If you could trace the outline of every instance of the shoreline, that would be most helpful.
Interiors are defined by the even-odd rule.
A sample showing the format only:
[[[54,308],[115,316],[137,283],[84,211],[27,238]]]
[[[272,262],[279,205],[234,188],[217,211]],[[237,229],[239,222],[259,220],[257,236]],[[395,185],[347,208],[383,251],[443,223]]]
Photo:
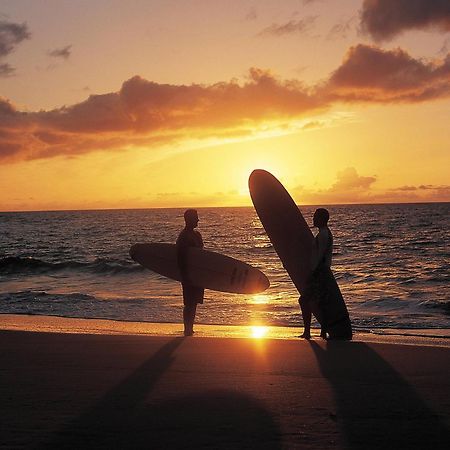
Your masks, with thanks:
[[[0,331],[15,331],[49,333],[100,335],[136,335],[170,337],[182,336],[183,323],[168,323],[136,322],[105,319],[70,318],[57,316],[4,314],[0,314]],[[380,343],[440,347],[450,347],[450,329],[379,329],[364,331],[355,329],[352,342]],[[302,327],[265,326],[260,324],[233,325],[195,324],[195,338],[200,337],[233,338],[293,340],[300,341],[298,337],[303,331]],[[312,339],[322,341],[319,336],[320,329],[312,329]]]

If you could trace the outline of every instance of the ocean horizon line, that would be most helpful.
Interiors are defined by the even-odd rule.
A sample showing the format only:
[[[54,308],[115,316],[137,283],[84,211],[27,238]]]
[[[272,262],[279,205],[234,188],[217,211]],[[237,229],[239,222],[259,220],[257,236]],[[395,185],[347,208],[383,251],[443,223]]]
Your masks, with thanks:
[[[30,210],[26,209],[22,210],[0,210],[0,214],[15,213],[33,213],[56,212],[81,212],[118,211],[132,211],[155,210],[177,210],[190,208],[194,208],[198,210],[219,209],[254,209],[253,205],[235,205],[205,206],[186,205],[182,206],[156,206],[142,207],[120,208],[110,207],[112,208],[107,208],[59,209],[42,209]],[[364,203],[322,203],[300,204],[296,203],[298,207],[336,206],[340,207],[344,206],[377,206],[400,205],[419,205],[442,204],[449,204],[450,200],[448,201],[413,202],[386,202]]]

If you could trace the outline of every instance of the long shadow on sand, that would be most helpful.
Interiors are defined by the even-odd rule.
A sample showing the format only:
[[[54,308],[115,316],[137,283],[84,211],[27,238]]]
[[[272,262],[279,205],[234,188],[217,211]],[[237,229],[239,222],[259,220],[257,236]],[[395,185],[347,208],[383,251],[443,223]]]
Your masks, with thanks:
[[[329,381],[335,393],[337,412],[337,420],[342,429],[347,449],[432,449],[449,448],[449,431],[432,410],[430,410],[410,385],[389,364],[367,345],[363,343],[327,342],[326,350],[313,341],[309,341],[317,359],[322,373]]]
[[[239,449],[248,448],[279,449],[281,433],[269,412],[255,399],[232,391],[204,391],[199,394],[172,398],[166,401],[152,402],[149,394],[155,384],[169,367],[175,358],[173,354],[184,338],[175,338],[160,349],[121,383],[109,392],[95,405],[84,414],[70,423],[59,432],[50,443],[42,444],[40,448],[71,448],[76,449],[121,448],[182,449],[192,448]]]

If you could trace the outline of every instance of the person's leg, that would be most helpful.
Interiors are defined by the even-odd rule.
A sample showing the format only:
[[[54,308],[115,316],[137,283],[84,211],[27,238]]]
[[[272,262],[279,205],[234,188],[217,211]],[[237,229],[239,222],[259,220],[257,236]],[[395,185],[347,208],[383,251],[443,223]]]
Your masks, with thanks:
[[[185,336],[190,336],[194,334],[193,328],[195,319],[197,304],[200,301],[202,304],[203,298],[204,289],[195,287],[190,285],[183,285],[183,298],[184,306],[183,310],[184,332]]]
[[[190,313],[189,320],[189,329],[192,335],[194,333],[193,326],[194,326],[196,311],[197,306],[197,302],[195,300],[190,306],[189,315]]]
[[[301,296],[299,299],[299,302],[301,310],[304,326],[304,331],[303,333],[300,337],[307,339],[310,339],[311,337],[310,331],[312,314],[311,308],[309,302],[305,297]]]
[[[184,306],[183,310],[184,330],[184,335],[189,336],[193,334],[193,327],[195,318],[197,302],[187,301]]]
[[[185,336],[189,336],[193,335],[193,326],[194,324],[197,305],[197,301],[189,296],[185,296],[184,299],[183,317],[184,325],[184,332]]]
[[[193,334],[193,326],[192,315],[193,317],[192,310],[192,304],[186,303],[184,306],[183,311],[184,331],[185,336],[189,336]]]
[[[189,307],[185,302],[183,309],[183,317],[184,329],[184,333],[186,336],[189,332]]]
[[[191,317],[192,315],[192,288],[188,285],[184,284],[182,285],[183,291],[183,305],[184,303],[183,312],[184,334],[186,336],[192,335]]]
[[[319,300],[317,306],[319,313],[321,328],[320,337],[327,340],[327,310],[326,305],[329,304],[328,280],[329,274],[327,277],[327,272],[331,270],[324,268],[316,273],[316,278],[317,282],[315,286],[317,294]]]

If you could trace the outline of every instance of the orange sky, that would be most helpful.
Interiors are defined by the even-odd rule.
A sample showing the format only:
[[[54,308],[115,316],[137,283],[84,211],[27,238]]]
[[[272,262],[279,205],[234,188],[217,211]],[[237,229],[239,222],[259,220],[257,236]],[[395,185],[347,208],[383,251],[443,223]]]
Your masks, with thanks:
[[[247,177],[254,168],[265,168],[281,179],[299,204],[450,201],[449,153],[450,61],[450,16],[443,2],[418,1],[415,8],[405,0],[349,0],[337,2],[331,0],[275,1],[236,1],[233,8],[228,2],[194,1],[136,1],[129,5],[117,0],[91,2],[3,0],[0,13],[0,211],[23,210],[250,205]]]

